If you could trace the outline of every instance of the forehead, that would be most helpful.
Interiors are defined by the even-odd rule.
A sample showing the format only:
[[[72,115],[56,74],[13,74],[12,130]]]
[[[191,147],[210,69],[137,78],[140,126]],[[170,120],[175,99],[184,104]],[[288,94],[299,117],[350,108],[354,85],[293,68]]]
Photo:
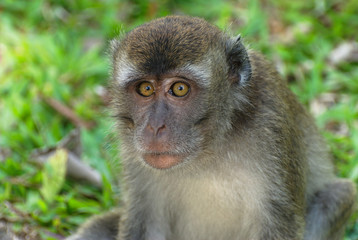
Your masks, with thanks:
[[[207,69],[212,63],[208,57],[205,61],[200,62],[197,64],[191,64],[189,63],[179,67],[172,71],[167,71],[166,74],[179,77],[184,77],[196,81],[198,85],[205,88],[209,86],[212,75],[211,71]],[[119,67],[114,66],[114,71],[113,78],[118,86],[123,87],[127,86],[129,83],[137,81],[141,79],[147,78],[148,76],[158,80],[157,77],[161,77],[163,74],[157,74],[155,75],[142,72],[138,70],[136,66],[131,63],[124,55],[122,58],[118,60]]]
[[[195,64],[200,61],[207,51],[213,46],[217,44],[220,37],[220,30],[214,26],[199,18],[180,17],[168,17],[153,21],[138,27],[128,33],[121,43],[126,56],[137,69],[144,73],[149,74],[158,75],[172,70],[178,67],[190,64]]]

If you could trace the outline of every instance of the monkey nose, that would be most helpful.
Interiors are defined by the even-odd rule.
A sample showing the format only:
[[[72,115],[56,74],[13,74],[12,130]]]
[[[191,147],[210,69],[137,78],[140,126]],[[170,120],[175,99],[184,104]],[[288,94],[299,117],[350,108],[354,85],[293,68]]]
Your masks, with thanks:
[[[156,136],[156,137],[165,132],[166,128],[166,125],[164,124],[157,125],[157,126],[153,124],[148,124],[146,128],[146,129],[152,136]]]

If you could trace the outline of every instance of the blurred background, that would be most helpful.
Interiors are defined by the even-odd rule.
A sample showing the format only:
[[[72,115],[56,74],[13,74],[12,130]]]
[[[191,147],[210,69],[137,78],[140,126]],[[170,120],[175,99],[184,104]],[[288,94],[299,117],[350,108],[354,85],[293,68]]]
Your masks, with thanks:
[[[230,33],[242,35],[246,44],[251,48],[262,52],[272,61],[302,102],[312,113],[333,154],[337,175],[358,181],[358,0],[303,0],[299,1],[277,0],[196,0],[161,0],[157,1],[133,0],[0,0],[0,228],[7,228],[21,239],[63,239],[89,216],[112,208],[118,201],[120,190],[111,183],[116,181],[115,173],[120,172],[117,145],[119,140],[115,136],[114,120],[109,109],[106,88],[110,67],[107,51],[109,40],[146,21],[171,14],[182,14],[202,17]],[[351,219],[344,239],[358,240],[357,212]]]

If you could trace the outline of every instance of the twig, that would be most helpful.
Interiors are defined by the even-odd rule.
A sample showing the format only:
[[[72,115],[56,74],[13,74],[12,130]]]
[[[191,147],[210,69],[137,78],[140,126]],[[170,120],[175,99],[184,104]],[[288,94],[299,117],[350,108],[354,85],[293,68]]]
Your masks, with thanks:
[[[26,220],[30,218],[32,218],[26,213],[25,213],[18,209],[9,202],[7,201],[4,202],[4,203],[6,207],[8,207],[11,212],[12,212],[19,217],[21,217],[21,218]]]
[[[69,120],[77,127],[84,127],[88,129],[90,129],[94,127],[95,125],[95,123],[91,121],[86,121],[82,119],[70,108],[55,99],[42,96],[42,99],[50,106],[63,116],[67,118]]]

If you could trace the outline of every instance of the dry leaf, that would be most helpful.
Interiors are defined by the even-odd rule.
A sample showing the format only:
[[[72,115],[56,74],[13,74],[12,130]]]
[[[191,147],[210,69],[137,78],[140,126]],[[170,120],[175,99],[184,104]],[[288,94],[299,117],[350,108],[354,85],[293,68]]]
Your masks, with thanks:
[[[102,178],[100,173],[92,168],[81,160],[82,146],[81,148],[80,133],[78,129],[72,131],[66,136],[54,147],[43,148],[39,149],[35,149],[32,153],[30,157],[30,161],[38,164],[43,165],[53,156],[58,148],[62,148],[67,150],[68,154],[67,156],[66,175],[74,180],[87,182],[97,187],[102,187]]]
[[[334,65],[338,65],[342,63],[353,62],[358,62],[358,42],[343,42],[338,46],[334,49],[331,52],[328,59]]]

